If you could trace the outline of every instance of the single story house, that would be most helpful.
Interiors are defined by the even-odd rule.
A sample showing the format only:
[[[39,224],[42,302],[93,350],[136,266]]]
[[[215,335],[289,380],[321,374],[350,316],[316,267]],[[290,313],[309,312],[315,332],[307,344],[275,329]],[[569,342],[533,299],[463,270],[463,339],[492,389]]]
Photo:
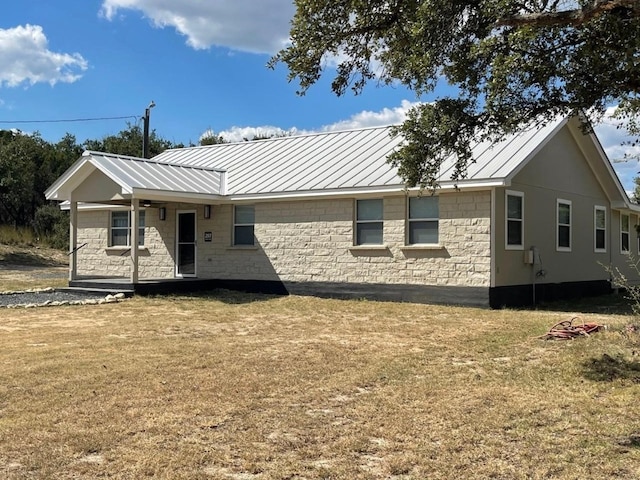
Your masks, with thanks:
[[[640,207],[630,201],[595,135],[582,132],[579,119],[573,117],[526,129],[499,142],[476,144],[467,179],[451,182],[453,159],[444,163],[435,195],[406,187],[386,158],[403,140],[390,136],[390,126],[168,150],[150,160],[87,150],[46,192],[47,199],[62,201],[70,210],[71,253],[69,282],[71,286],[109,280],[143,293],[151,284],[190,288],[209,286],[320,295],[368,297],[409,301],[484,305],[494,307],[524,305],[565,296],[595,294],[611,291],[610,275],[604,267],[617,266],[630,275],[627,259],[640,248],[634,228],[639,222]]]

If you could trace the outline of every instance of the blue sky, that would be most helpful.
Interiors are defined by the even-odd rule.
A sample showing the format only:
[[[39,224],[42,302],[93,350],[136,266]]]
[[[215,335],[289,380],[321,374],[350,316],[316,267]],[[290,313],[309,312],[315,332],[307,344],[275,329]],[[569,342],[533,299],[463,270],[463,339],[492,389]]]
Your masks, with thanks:
[[[209,128],[231,140],[281,130],[294,132],[352,128],[401,122],[409,106],[417,100],[413,93],[401,87],[378,87],[372,84],[360,96],[346,95],[337,99],[330,90],[331,72],[302,97],[296,95],[297,84],[287,82],[287,70],[282,66],[270,71],[265,65],[272,54],[286,44],[290,20],[295,10],[290,0],[58,0],[28,0],[11,3],[0,18],[0,129],[16,128],[28,132],[39,131],[47,141],[58,141],[66,132],[74,134],[79,142],[117,133],[131,123],[140,122],[145,109],[152,99],[157,106],[151,110],[150,126],[162,137],[177,143],[196,143]],[[613,160],[623,157],[622,132],[610,123],[598,128],[599,139]],[[626,188],[630,188],[639,166],[634,162],[613,163]],[[128,117],[113,120],[43,123],[48,120],[68,120],[107,117]],[[41,123],[21,123],[35,120]]]

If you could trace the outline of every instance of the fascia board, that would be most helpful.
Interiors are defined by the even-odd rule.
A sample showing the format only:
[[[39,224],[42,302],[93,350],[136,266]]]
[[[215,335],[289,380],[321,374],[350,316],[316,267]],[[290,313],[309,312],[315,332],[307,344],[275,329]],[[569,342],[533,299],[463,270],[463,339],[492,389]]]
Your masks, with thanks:
[[[592,131],[587,135],[577,136],[575,130],[570,128],[570,132],[584,156],[588,159],[588,157],[581,142],[585,137],[590,139],[597,152],[599,159],[603,164],[614,184],[622,204],[623,204],[628,208],[635,211],[634,207],[623,186],[599,140],[596,134]],[[599,183],[604,187],[597,172],[594,169],[590,162],[587,160],[588,164]],[[619,203],[620,202],[610,198],[609,199],[612,205]],[[586,119],[585,115],[581,115],[580,119]],[[603,189],[608,196],[607,188],[603,188]]]
[[[640,212],[640,205],[631,202],[621,201],[615,201],[611,203],[611,208],[617,210],[624,211],[628,211],[636,213]]]
[[[148,189],[134,188],[131,194],[134,198],[158,201],[177,202],[184,201],[188,202],[193,201],[201,202],[212,201],[218,201],[225,198],[222,196],[213,194],[176,192],[172,191]]]
[[[287,192],[243,194],[229,195],[224,197],[220,199],[230,203],[240,201],[246,202],[253,201],[290,200],[314,198],[315,199],[349,197],[349,198],[381,195],[404,194],[408,192],[419,192],[421,188],[407,188],[402,185],[392,185],[394,186],[351,189],[319,190],[315,191]],[[462,182],[457,183],[449,182],[441,184],[436,191],[451,191],[462,190],[466,191],[475,190],[485,190],[496,187],[505,186],[504,180],[500,179],[491,180]]]
[[[616,185],[618,191],[621,197],[625,200],[628,205],[633,205],[628,196],[618,176],[615,171],[598,138],[592,131],[588,136],[591,138],[594,143],[595,147],[607,170],[613,179]]]
[[[78,173],[88,162],[88,157],[84,156],[80,158],[70,167],[45,191],[45,198],[48,200],[66,200],[65,195],[62,195],[63,192],[70,192],[89,176],[94,171],[92,169],[83,174],[78,179]]]
[[[251,194],[221,195],[177,192],[134,188],[131,194],[131,198],[144,199],[153,201],[168,202],[204,203],[208,202],[220,204],[225,203],[265,201],[286,201],[312,199],[348,198],[361,197],[385,196],[420,192],[421,188],[407,188],[402,185],[392,185],[392,186],[351,189],[322,190],[297,192],[282,192],[262,194]],[[507,186],[503,179],[494,179],[492,180],[462,182],[456,183],[450,182],[440,185],[437,190],[445,192],[456,191],[473,191],[486,190],[497,187]],[[109,207],[105,204],[86,204],[98,209]],[[78,208],[90,208],[86,206]],[[65,209],[64,203],[61,208]]]
[[[104,210],[125,209],[129,209],[130,207],[115,204],[99,203],[88,203],[78,202],[78,209],[83,211],[90,210]],[[63,211],[70,211],[70,202],[66,201],[60,204],[59,208]]]

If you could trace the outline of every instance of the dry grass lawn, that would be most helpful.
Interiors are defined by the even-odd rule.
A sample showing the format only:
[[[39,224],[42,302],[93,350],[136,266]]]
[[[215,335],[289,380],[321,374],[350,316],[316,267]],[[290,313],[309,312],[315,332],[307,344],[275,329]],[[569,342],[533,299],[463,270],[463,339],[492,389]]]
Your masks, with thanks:
[[[572,313],[553,311],[519,311],[253,295],[219,292],[199,297],[135,298],[122,303],[96,306],[0,310],[0,479],[237,479],[640,479],[640,362],[640,334],[627,327],[635,319],[622,314],[580,314],[581,319],[609,325],[607,331],[569,342],[543,341],[537,337]]]
[[[49,287],[62,287],[67,285],[68,271],[68,258],[65,252],[47,248],[9,246],[0,244],[0,292]]]

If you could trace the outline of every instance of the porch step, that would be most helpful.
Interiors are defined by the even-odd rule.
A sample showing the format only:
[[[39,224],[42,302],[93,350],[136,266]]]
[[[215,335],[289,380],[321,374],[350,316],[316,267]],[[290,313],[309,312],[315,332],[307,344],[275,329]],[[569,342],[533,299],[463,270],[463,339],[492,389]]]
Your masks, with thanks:
[[[123,293],[127,297],[132,297],[135,293],[133,289],[127,288],[118,288],[118,286],[112,285],[107,287],[97,286],[94,285],[89,287],[81,286],[74,286],[62,287],[55,289],[59,291],[74,293],[96,295],[96,294],[105,296],[110,295],[114,295],[118,293]]]

